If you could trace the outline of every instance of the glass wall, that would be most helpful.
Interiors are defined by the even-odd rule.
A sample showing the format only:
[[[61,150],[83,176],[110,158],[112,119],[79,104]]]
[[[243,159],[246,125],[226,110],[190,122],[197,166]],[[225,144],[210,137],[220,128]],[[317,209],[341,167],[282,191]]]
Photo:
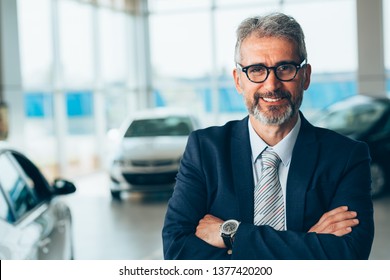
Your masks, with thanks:
[[[150,33],[150,49],[152,64],[152,71],[154,91],[153,94],[155,106],[162,106],[191,108],[195,112],[203,112],[204,100],[201,95],[205,91],[210,90],[210,80],[213,60],[211,46],[212,34],[211,25],[212,19],[209,10],[209,1],[202,0],[200,1],[183,1],[179,3],[178,1],[149,1],[150,10],[152,14],[149,19]]]
[[[235,31],[240,22],[247,17],[274,11],[281,11],[295,17],[301,24],[305,32],[309,59],[313,69],[312,85],[307,92],[302,109],[309,115],[321,108],[344,97],[356,94],[356,79],[357,62],[355,0],[328,1],[318,0],[313,1],[297,0],[280,1],[276,0],[247,1],[237,0],[210,0],[183,2],[173,1],[149,0],[150,20],[151,53],[153,72],[153,81],[155,101],[156,106],[186,106],[204,116],[205,124],[221,123],[228,119],[244,116],[246,111],[240,96],[236,93],[232,77],[235,36]],[[332,20],[328,18],[332,13]]]
[[[55,138],[54,103],[53,92],[53,66],[54,64],[52,19],[51,0],[42,0],[32,1],[24,0],[18,2],[19,33],[22,81],[24,90],[25,112],[25,120],[24,127],[27,140],[25,144],[27,150],[31,157],[48,171],[57,171],[55,164],[57,157],[56,153],[57,149],[57,145]]]
[[[26,120],[24,127],[26,134],[26,150],[33,160],[43,169],[47,176],[69,175],[74,176],[90,172],[101,166],[109,149],[107,132],[112,128],[118,128],[136,102],[137,83],[134,75],[136,67],[134,41],[134,17],[131,12],[130,1],[84,1],[62,0],[18,0],[18,12],[22,81],[25,100],[25,112]]]

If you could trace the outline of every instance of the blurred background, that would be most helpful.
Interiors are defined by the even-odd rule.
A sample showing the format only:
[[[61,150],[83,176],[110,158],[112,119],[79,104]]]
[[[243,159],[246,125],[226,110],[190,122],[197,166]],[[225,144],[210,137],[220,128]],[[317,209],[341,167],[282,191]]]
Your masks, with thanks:
[[[304,97],[302,111],[310,121],[329,106],[350,97],[369,96],[379,100],[387,100],[390,90],[390,0],[111,0],[0,0],[0,137],[19,149],[36,164],[49,181],[61,176],[75,182],[78,191],[63,198],[70,207],[73,219],[74,259],[162,259],[161,230],[169,192],[154,192],[147,195],[137,192],[124,193],[120,200],[110,195],[111,176],[109,171],[114,163],[123,165],[123,159],[114,159],[123,137],[123,125],[130,115],[142,109],[153,108],[178,107],[188,110],[198,121],[192,128],[225,123],[227,120],[243,118],[247,113],[241,98],[235,91],[232,75],[236,27],[246,17],[274,11],[281,11],[296,18],[305,32],[308,52],[308,61],[312,66],[312,82]],[[386,193],[375,199],[377,232],[372,259],[390,259],[390,224],[386,215],[390,209],[390,197]],[[379,179],[387,183],[390,164],[387,157],[378,161]],[[386,115],[388,107],[378,113],[382,121],[379,131],[390,130],[390,118]],[[379,150],[390,149],[390,138],[388,133]]]

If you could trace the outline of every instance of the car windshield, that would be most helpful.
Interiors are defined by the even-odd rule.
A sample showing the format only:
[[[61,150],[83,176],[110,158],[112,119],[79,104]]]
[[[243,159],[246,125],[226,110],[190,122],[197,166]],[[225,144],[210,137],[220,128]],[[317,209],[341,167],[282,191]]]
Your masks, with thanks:
[[[126,138],[133,137],[144,137],[167,136],[187,136],[193,129],[191,123],[190,118],[186,117],[174,116],[169,117],[150,119],[146,119],[134,120],[126,131],[125,136]]]
[[[375,102],[370,103],[362,104],[357,104],[353,106],[340,108],[341,107],[324,114],[316,123],[317,126],[324,127],[338,132],[347,135],[364,132],[371,128],[374,123],[381,117],[386,109],[386,105],[381,103]]]

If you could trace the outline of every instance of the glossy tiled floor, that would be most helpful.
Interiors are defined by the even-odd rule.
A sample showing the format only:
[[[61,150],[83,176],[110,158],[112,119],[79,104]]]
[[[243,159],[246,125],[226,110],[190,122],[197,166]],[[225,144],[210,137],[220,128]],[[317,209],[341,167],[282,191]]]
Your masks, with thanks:
[[[377,260],[390,260],[390,194],[386,195],[388,196],[374,200],[374,206],[375,232],[375,236],[371,254],[370,259]]]
[[[148,259],[162,259],[161,230],[166,209],[167,202],[169,198],[168,194],[164,195],[143,197],[139,195],[125,195],[121,202],[112,200],[110,194],[108,186],[109,182],[106,173],[99,173],[74,181],[78,188],[77,192],[65,198],[72,210],[74,226],[75,259],[102,260],[137,259],[137,260]]]
[[[153,259],[162,259],[161,230],[169,195],[164,195],[143,197],[138,195],[125,195],[122,202],[112,201],[110,195],[108,187],[108,176],[104,173],[97,173],[90,176],[81,178],[75,181],[78,188],[77,193],[64,198],[72,209],[74,224],[75,252],[75,258],[86,260]],[[375,209],[376,234],[370,259],[385,259],[390,260],[390,195],[374,201]]]

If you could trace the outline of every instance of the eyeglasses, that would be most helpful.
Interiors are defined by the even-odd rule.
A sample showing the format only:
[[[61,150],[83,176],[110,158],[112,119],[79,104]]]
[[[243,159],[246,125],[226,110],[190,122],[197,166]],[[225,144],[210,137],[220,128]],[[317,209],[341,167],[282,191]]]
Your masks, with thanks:
[[[300,65],[293,63],[283,63],[279,65],[272,67],[268,67],[262,64],[255,64],[244,67],[237,63],[237,68],[245,73],[249,80],[255,83],[261,83],[265,81],[268,77],[271,69],[273,70],[275,75],[278,80],[285,82],[293,80],[297,74],[299,69],[303,68],[306,64],[306,58]]]

